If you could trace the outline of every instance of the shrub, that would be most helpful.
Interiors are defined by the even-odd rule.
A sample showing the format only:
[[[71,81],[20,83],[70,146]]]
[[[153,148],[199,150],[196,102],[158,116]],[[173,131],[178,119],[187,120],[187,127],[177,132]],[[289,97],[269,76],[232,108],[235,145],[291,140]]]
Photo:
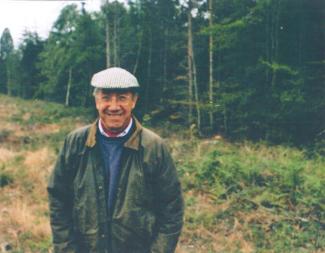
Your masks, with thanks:
[[[2,168],[0,171],[0,187],[3,187],[12,183],[13,183],[14,179],[14,178],[11,173],[4,171]]]

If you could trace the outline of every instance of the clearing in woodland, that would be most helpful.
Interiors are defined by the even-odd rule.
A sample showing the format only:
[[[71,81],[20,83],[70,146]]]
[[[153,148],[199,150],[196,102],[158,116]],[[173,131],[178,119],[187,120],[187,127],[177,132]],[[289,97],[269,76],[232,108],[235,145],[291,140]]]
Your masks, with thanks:
[[[184,229],[176,253],[251,252],[325,252],[325,159],[317,154],[310,155],[303,150],[282,146],[270,146],[263,143],[231,143],[218,136],[208,139],[189,138],[188,132],[184,130],[171,134],[164,131],[171,125],[166,125],[157,130],[166,138],[171,147],[182,182],[186,206]],[[77,108],[67,108],[61,105],[39,101],[27,101],[0,95],[0,237],[1,251],[6,247],[11,248],[11,252],[52,252],[46,186],[48,177],[65,136],[68,132],[91,121],[94,117],[93,111]]]

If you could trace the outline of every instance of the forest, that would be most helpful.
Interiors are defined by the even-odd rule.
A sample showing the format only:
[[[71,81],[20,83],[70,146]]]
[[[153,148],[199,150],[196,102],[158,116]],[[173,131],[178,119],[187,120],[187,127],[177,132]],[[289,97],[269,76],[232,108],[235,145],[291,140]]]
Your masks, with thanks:
[[[140,98],[135,113],[144,126],[151,128],[167,141],[181,180],[185,203],[184,225],[176,253],[215,253],[220,252],[241,253],[325,252],[325,246],[325,31],[324,26],[325,0],[131,0],[123,2],[103,0],[99,11],[86,11],[87,0],[63,7],[47,38],[41,38],[35,31],[25,31],[18,45],[14,45],[10,29],[0,30],[0,252],[25,253],[53,253],[46,186],[66,134],[91,122],[96,116],[90,83],[93,74],[107,67],[119,66],[132,72],[138,79],[141,87]]]
[[[136,113],[139,118],[152,124],[159,123],[162,119],[172,127],[176,126],[199,136],[212,136],[218,133],[229,139],[245,139],[297,145],[322,145],[325,133],[325,87],[324,83],[325,47],[324,13],[325,2],[321,0],[192,0],[186,1],[170,0],[129,0],[126,4],[115,1],[102,1],[101,11],[87,13],[83,3],[66,5],[53,25],[48,38],[43,39],[34,31],[25,31],[19,45],[14,47],[9,28],[2,31],[0,43],[0,92],[12,96],[56,102],[71,106],[93,107],[93,101],[89,82],[94,73],[110,66],[121,66],[136,75],[142,88],[140,103]]]

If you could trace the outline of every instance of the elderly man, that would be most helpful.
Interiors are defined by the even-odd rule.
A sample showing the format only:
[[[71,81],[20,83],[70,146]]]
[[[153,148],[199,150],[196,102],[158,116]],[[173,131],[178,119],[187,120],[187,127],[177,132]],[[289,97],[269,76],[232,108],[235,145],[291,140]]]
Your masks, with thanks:
[[[53,235],[54,252],[125,253],[174,252],[181,231],[183,218],[183,201],[180,185],[172,159],[162,139],[154,133],[143,127],[132,114],[138,98],[138,81],[132,74],[122,68],[109,68],[94,75],[90,83],[94,86],[94,95],[99,118],[95,123],[72,132],[67,136],[49,181],[48,190],[49,195],[51,226]]]

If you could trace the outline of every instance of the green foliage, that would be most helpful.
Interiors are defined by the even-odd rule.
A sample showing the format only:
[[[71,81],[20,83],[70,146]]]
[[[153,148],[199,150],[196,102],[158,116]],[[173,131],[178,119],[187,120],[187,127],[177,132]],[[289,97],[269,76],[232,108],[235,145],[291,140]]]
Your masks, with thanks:
[[[10,130],[6,129],[2,130],[0,132],[0,141],[3,142],[10,136],[11,132]]]
[[[95,119],[96,115],[94,110],[81,107],[66,107],[60,104],[41,101],[42,100],[24,100],[16,98],[11,98],[6,96],[0,95],[0,100],[9,104],[15,105],[15,109],[8,118],[14,123],[19,124],[22,130],[31,131],[31,133],[27,136],[22,136],[17,141],[17,137],[13,137],[16,141],[20,149],[37,149],[39,146],[50,145],[57,153],[61,147],[62,141],[67,134],[72,131],[76,123],[86,122],[89,123]],[[0,133],[0,141],[8,141],[12,135],[14,136],[13,132],[9,130],[2,130]],[[38,129],[42,129],[44,127],[45,131],[38,131]],[[49,127],[49,131],[46,131],[47,127]]]
[[[102,58],[100,53],[103,49],[100,44],[100,39],[99,30],[91,16],[85,12],[80,13],[76,5],[68,5],[62,11],[54,25],[54,28],[45,44],[44,49],[40,55],[40,61],[38,66],[44,80],[40,86],[37,92],[41,98],[48,98],[55,101],[60,102],[66,101],[66,97],[68,92],[68,81],[72,83],[68,103],[72,105],[90,106],[92,97],[89,84],[92,74],[100,68]],[[68,79],[70,74],[71,71],[71,80]]]
[[[1,63],[0,69],[1,73],[0,82],[0,90],[10,95],[20,95],[20,68],[19,64],[20,58],[20,53],[14,50],[14,46],[12,37],[8,28],[5,28],[1,36],[0,41],[0,65]]]
[[[14,50],[13,40],[9,29],[7,28],[6,27],[2,33],[0,40],[0,57],[3,61],[4,60],[8,59],[13,52]]]
[[[322,252],[325,248],[325,201],[325,177],[324,173],[325,159],[315,151],[282,146],[272,146],[267,143],[232,143],[219,139],[198,139],[177,125],[166,122],[159,125],[161,135],[168,137],[182,182],[185,199],[186,214],[181,244],[193,247],[193,252],[217,252],[214,245],[223,246],[222,238],[233,246],[224,248],[218,252],[241,252],[246,248],[240,243],[244,240],[250,245],[253,252]],[[18,185],[33,203],[42,203],[47,198],[38,196],[35,191],[39,189],[28,175],[28,171],[20,168],[26,168],[24,151],[48,147],[58,151],[66,134],[72,130],[77,122],[83,125],[93,119],[92,112],[82,107],[67,107],[54,103],[48,103],[38,100],[29,101],[0,95],[0,101],[13,107],[11,120],[29,133],[28,141],[20,147],[16,147],[17,155],[6,163],[6,168],[0,169],[0,186],[4,187],[3,182],[14,187]],[[47,252],[51,243],[50,238],[46,236],[37,239],[30,233],[25,231],[19,234],[16,252]],[[14,132],[7,130],[0,132],[0,139],[7,141],[14,136]],[[42,132],[37,130],[39,126],[58,126],[58,131]],[[152,115],[144,116],[147,124],[152,124]],[[232,236],[235,232],[242,235],[235,243]],[[36,216],[48,216],[47,211],[41,210]],[[3,200],[8,201],[9,195],[3,195]],[[11,172],[8,168],[15,168]]]
[[[189,214],[189,221],[193,229],[202,223],[204,227],[225,226],[233,226],[234,219],[239,219],[240,226],[245,226],[244,232],[249,240],[254,244],[258,252],[267,252],[271,249],[275,252],[307,252],[325,249],[325,231],[324,227],[325,221],[325,176],[324,172],[325,160],[320,157],[311,160],[306,157],[304,151],[282,146],[267,147],[264,143],[257,144],[245,143],[234,145],[226,145],[222,141],[214,145],[211,151],[203,154],[199,159],[195,158],[181,164],[181,172],[185,189],[196,190],[212,194],[217,205],[227,206],[228,207],[202,218],[199,214]],[[186,200],[189,208],[198,201],[192,197]],[[255,218],[245,218],[254,216]]]
[[[45,102],[40,100],[27,101],[23,100],[15,100],[19,109],[11,115],[11,120],[16,122],[20,122],[25,125],[46,124],[55,122],[59,123],[70,118],[71,120],[77,116],[81,119],[82,118],[87,119],[88,121],[94,117],[92,110],[81,107],[66,107],[60,104],[54,103]]]
[[[39,56],[43,49],[44,43],[39,37],[37,33],[25,32],[23,36],[22,44],[20,44],[21,58],[20,64],[21,70],[21,81],[24,83],[21,86],[21,96],[24,98],[32,98],[38,96],[39,86],[42,80],[39,71],[37,67],[39,60]]]
[[[12,251],[16,253],[21,253],[26,252],[26,250],[30,251],[31,252],[35,252],[44,253],[48,252],[52,244],[51,237],[45,238],[41,240],[37,241],[35,241],[32,233],[30,232],[24,232],[20,234],[19,235],[19,239],[18,237],[19,243],[23,249],[21,250],[17,249],[19,250]]]
[[[296,145],[309,145],[314,142],[321,143],[317,140],[319,135],[324,129],[324,117],[325,103],[323,97],[324,91],[324,44],[325,32],[322,23],[324,5],[322,1],[262,0],[257,1],[245,0],[213,0],[213,25],[208,24],[209,11],[207,1],[195,1],[193,8],[193,44],[199,96],[198,102],[201,112],[201,125],[197,132],[205,135],[217,133],[233,139],[265,140],[274,144],[289,143]],[[151,115],[150,123],[158,122],[152,112],[160,111],[158,119],[166,120],[190,129],[193,122],[188,122],[190,109],[194,103],[189,97],[187,60],[188,54],[187,14],[189,7],[185,1],[163,0],[150,1],[140,0],[123,3],[114,1],[103,4],[100,12],[90,13],[76,5],[69,5],[64,8],[55,22],[48,38],[43,41],[34,33],[26,32],[17,50],[13,46],[9,29],[4,30],[1,38],[0,55],[0,92],[27,98],[39,98],[75,106],[92,107],[91,89],[89,83],[93,73],[105,68],[106,52],[106,44],[111,45],[109,58],[112,66],[121,66],[136,75],[142,88],[138,105],[139,116]],[[209,95],[209,40],[208,36],[212,36],[212,61],[213,92]],[[110,35],[106,39],[106,28]],[[197,115],[194,109],[192,119]],[[212,94],[213,101],[209,101]]]
[[[0,168],[0,188],[1,188],[8,185],[12,184],[14,182],[14,178],[12,174],[4,170],[4,168]]]

